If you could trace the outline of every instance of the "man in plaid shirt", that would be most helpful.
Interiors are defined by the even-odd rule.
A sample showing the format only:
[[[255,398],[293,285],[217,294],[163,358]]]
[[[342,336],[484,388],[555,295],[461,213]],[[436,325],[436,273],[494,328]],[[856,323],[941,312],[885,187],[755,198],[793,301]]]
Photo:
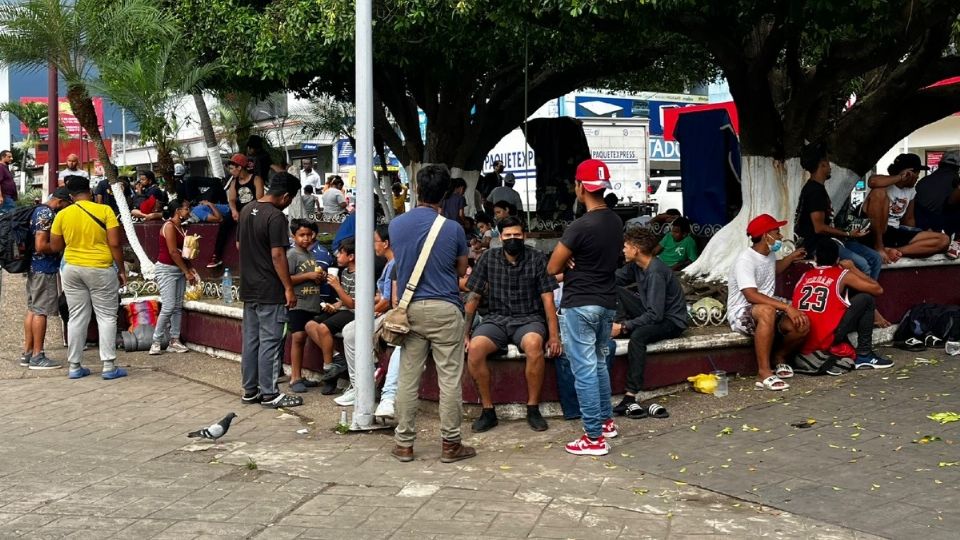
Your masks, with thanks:
[[[527,422],[534,431],[544,431],[549,427],[538,409],[544,374],[545,342],[547,356],[552,358],[561,354],[562,350],[553,292],[558,285],[554,277],[546,272],[547,258],[541,251],[524,245],[525,235],[522,223],[517,217],[510,216],[501,220],[498,224],[503,247],[490,249],[481,256],[465,286],[470,292],[466,304],[465,342],[468,352],[468,368],[477,385],[483,408],[482,414],[472,425],[473,432],[483,432],[495,427],[498,423],[490,392],[490,374],[486,358],[513,342],[526,356],[526,376],[528,391]],[[471,334],[473,320],[482,296],[488,299],[489,312]]]

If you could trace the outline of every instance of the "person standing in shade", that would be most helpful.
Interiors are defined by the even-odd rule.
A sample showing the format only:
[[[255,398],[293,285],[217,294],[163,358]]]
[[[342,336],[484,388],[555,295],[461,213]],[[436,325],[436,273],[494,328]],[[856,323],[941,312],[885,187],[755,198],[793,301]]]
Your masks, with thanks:
[[[30,228],[34,238],[34,251],[27,277],[27,311],[24,321],[24,352],[19,365],[36,370],[56,369],[62,367],[61,363],[46,357],[44,350],[44,345],[48,318],[59,312],[59,296],[58,275],[61,259],[60,253],[53,251],[50,242],[50,233],[56,212],[72,203],[69,191],[64,186],[56,189],[49,201],[36,207],[31,216]]]
[[[18,197],[18,192],[17,187],[9,168],[13,160],[13,154],[8,150],[3,150],[0,154],[0,193],[2,193],[2,204],[0,204],[0,213],[10,212],[15,208]]]
[[[311,193],[315,192],[321,188],[323,183],[322,179],[318,173],[313,168],[313,159],[302,159],[301,162],[301,173],[300,171],[301,182],[304,188],[311,187]]]
[[[243,393],[242,402],[246,404],[258,403],[267,408],[292,407],[302,405],[302,398],[280,393],[277,385],[279,353],[283,343],[287,310],[296,307],[297,300],[289,271],[286,253],[290,244],[287,218],[282,212],[300,192],[300,181],[289,173],[278,173],[272,179],[263,197],[245,206],[240,216],[238,231],[240,270],[240,299],[243,303],[243,343],[241,365]]]
[[[577,455],[606,455],[610,448],[607,439],[619,435],[612,416],[610,380],[605,364],[617,302],[616,279],[617,264],[623,245],[622,221],[603,201],[604,190],[611,189],[609,169],[603,161],[590,159],[578,164],[575,175],[575,192],[578,202],[586,207],[586,213],[571,224],[564,232],[548,263],[547,272],[552,275],[564,274],[564,288],[560,306],[560,326],[564,350],[573,371],[585,434],[565,447],[567,452]]]
[[[163,214],[166,220],[160,229],[157,262],[155,270],[157,282],[161,297],[161,308],[157,319],[152,343],[148,355],[162,355],[162,342],[166,333],[169,337],[168,352],[185,353],[189,350],[180,342],[180,335],[183,301],[187,283],[194,284],[199,281],[199,276],[192,267],[190,261],[183,258],[182,253],[185,236],[183,222],[192,214],[189,200],[174,200],[169,202],[164,209]]]
[[[50,243],[52,252],[63,252],[64,265],[61,270],[62,287],[69,309],[68,346],[69,378],[77,379],[90,375],[90,370],[82,366],[82,356],[92,311],[96,315],[99,338],[99,354],[103,365],[102,378],[108,380],[126,376],[127,372],[116,365],[116,331],[119,300],[119,288],[126,285],[126,272],[122,249],[122,236],[117,218],[111,207],[93,202],[89,178],[69,175],[64,183],[75,203],[57,213],[51,228]]]
[[[495,205],[499,202],[506,202],[510,204],[514,210],[513,214],[519,213],[523,213],[523,203],[519,192],[514,189],[516,180],[513,173],[507,173],[503,178],[504,185],[493,189],[487,199]]]
[[[436,367],[440,397],[441,461],[446,463],[474,457],[477,451],[461,443],[462,399],[461,381],[464,365],[463,335],[464,319],[458,279],[466,274],[468,249],[462,225],[450,220],[445,220],[432,248],[407,310],[410,331],[403,342],[396,405],[395,449],[390,453],[402,463],[414,460],[413,446],[418,432],[415,425],[419,387],[427,356],[431,352]],[[433,224],[438,217],[441,203],[451,184],[450,176],[445,167],[432,165],[422,168],[417,175],[419,206],[390,221],[389,233],[395,256],[396,290],[401,297],[409,282]]]

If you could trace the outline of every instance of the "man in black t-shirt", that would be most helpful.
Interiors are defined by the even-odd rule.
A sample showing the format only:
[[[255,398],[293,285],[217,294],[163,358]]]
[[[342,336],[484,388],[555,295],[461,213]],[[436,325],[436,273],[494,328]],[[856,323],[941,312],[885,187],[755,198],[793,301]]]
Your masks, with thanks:
[[[808,257],[814,257],[817,243],[824,238],[835,238],[841,243],[840,254],[841,259],[851,259],[859,270],[876,280],[883,263],[879,253],[856,240],[869,233],[862,230],[849,232],[833,227],[833,211],[830,198],[824,184],[831,176],[831,167],[824,148],[817,144],[811,144],[804,147],[801,153],[801,165],[811,176],[802,189],[795,218],[795,232],[803,240],[800,246],[805,249]]]
[[[240,281],[239,297],[243,304],[243,342],[241,366],[243,390],[242,402],[248,404],[259,403],[268,408],[292,407],[302,405],[302,398],[279,393],[277,382],[279,353],[283,343],[283,332],[288,310],[296,305],[296,298],[288,267],[286,251],[290,244],[286,215],[282,212],[300,191],[300,180],[287,173],[278,173],[271,181],[263,197],[245,206],[242,211],[237,235],[239,247]]]
[[[622,221],[603,201],[604,190],[611,189],[609,169],[601,160],[589,159],[577,166],[575,178],[576,199],[586,208],[586,213],[567,228],[552,255],[547,268],[549,274],[565,274],[559,316],[563,345],[573,373],[585,431],[584,436],[566,445],[566,451],[576,455],[605,455],[610,452],[606,439],[617,436],[617,428],[612,419],[610,382],[605,363],[617,301],[615,276],[623,243]]]
[[[960,233],[960,155],[954,150],[943,155],[937,169],[922,179],[917,186],[915,204],[916,224],[919,228],[937,231],[943,231],[948,234]]]

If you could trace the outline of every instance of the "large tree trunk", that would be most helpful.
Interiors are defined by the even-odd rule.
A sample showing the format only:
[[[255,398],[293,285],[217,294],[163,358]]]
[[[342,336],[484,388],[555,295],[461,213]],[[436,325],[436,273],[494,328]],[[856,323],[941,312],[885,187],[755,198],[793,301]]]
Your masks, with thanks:
[[[746,230],[748,222],[760,214],[767,213],[780,220],[788,220],[788,224],[782,229],[784,238],[793,238],[793,219],[802,186],[807,176],[800,166],[799,158],[792,158],[784,162],[763,156],[742,156],[742,175],[743,207],[736,217],[713,236],[696,262],[687,267],[684,271],[689,275],[696,275],[711,281],[727,281],[730,268],[739,254],[750,245]]]
[[[408,176],[409,194],[411,204],[411,208],[416,207],[418,203],[417,190],[417,182],[416,177],[420,170],[425,166],[430,164],[412,160],[404,168]]]
[[[119,194],[124,193],[123,187],[119,182],[116,171],[113,166],[108,155],[100,132],[94,107],[85,87],[81,85],[74,85],[69,87],[67,95],[73,113],[84,130],[94,143],[106,176],[112,187],[113,192]],[[127,241],[135,253],[140,264],[141,274],[148,279],[152,279],[154,275],[154,264],[147,256],[135,232],[129,208],[124,197],[118,196],[116,200]]]
[[[192,94],[199,118],[207,154],[208,162],[210,167],[211,175],[218,178],[223,178],[225,175],[223,164],[220,154],[220,149],[218,144],[210,115],[202,92],[197,91]]]

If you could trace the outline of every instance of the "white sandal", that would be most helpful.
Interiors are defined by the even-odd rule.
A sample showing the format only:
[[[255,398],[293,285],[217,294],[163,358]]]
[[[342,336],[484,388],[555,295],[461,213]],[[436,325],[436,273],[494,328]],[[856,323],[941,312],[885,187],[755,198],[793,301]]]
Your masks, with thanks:
[[[788,389],[790,385],[782,380],[781,378],[776,375],[772,375],[761,381],[757,381],[754,386],[759,389],[764,389],[772,391],[782,391]]]
[[[787,364],[783,363],[776,366],[774,372],[779,378],[783,379],[790,378],[794,376],[794,372],[791,366]]]

